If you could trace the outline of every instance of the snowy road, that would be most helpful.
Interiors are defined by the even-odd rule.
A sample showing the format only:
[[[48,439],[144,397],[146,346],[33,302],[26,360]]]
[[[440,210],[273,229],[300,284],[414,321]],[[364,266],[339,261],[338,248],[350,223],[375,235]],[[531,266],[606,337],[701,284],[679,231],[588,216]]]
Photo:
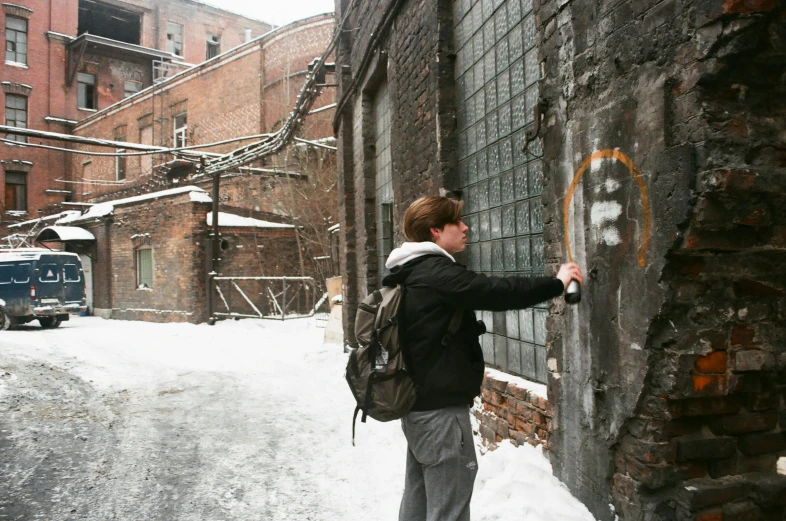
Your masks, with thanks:
[[[310,319],[286,322],[230,321],[215,325],[155,324],[75,317],[57,330],[41,330],[33,325],[0,335],[0,520],[143,520],[147,521],[312,520],[395,520],[403,482],[403,467],[406,445],[398,423],[358,425],[357,447],[351,447],[350,432],[353,404],[342,375],[345,357],[338,346],[321,344],[323,330],[314,328]],[[506,447],[482,457],[473,510],[473,520],[592,520],[588,512],[551,476],[546,458],[533,449]]]

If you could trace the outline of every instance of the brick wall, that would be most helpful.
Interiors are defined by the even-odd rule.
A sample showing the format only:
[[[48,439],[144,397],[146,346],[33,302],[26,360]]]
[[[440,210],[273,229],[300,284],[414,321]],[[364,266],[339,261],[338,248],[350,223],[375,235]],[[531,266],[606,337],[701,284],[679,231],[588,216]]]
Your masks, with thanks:
[[[543,146],[547,164],[544,214],[547,254],[553,266],[567,258],[569,246],[588,276],[581,305],[572,308],[555,302],[548,322],[550,367],[549,394],[555,409],[550,447],[555,472],[599,519],[781,519],[786,479],[775,474],[776,459],[784,452],[783,308],[784,245],[782,239],[784,186],[779,180],[785,163],[777,151],[782,125],[770,117],[784,110],[783,57],[783,9],[774,2],[619,2],[607,5],[542,1],[539,7],[540,51],[545,72],[541,93],[550,103]],[[567,208],[565,195],[580,174],[582,161],[587,167]],[[612,208],[626,208],[602,219],[593,217]]]
[[[487,369],[482,386],[480,398],[476,399],[476,404],[472,411],[478,422],[478,433],[486,444],[494,448],[502,440],[509,440],[515,445],[529,444],[535,446],[541,445],[545,449],[549,448],[548,442],[553,416],[553,407],[546,397],[546,387],[493,369]]]
[[[26,68],[2,63],[2,81],[32,86],[28,106],[28,127],[37,129],[70,134],[71,125],[43,119],[48,116],[73,121],[83,120],[94,112],[77,108],[77,84],[66,85],[66,68],[68,61],[67,42],[78,33],[78,0],[58,0],[53,3],[40,0],[30,0],[22,4],[32,11],[28,20],[28,63]],[[150,0],[134,0],[120,3],[125,8],[143,16],[141,45],[166,51],[166,21],[171,20],[184,24],[186,62],[199,63],[205,60],[205,40],[208,31],[221,37],[221,52],[225,51],[244,43],[246,28],[251,29],[252,39],[264,34],[272,28],[270,24],[254,20],[203,4],[186,0],[171,0],[163,3]],[[62,152],[16,147],[0,144],[0,159],[29,161],[34,165],[28,176],[27,215],[19,218],[5,214],[4,200],[0,202],[0,235],[5,236],[7,224],[52,213],[55,205],[69,199],[68,193],[47,193],[46,190],[74,190],[74,200],[86,191],[83,186],[55,181],[67,177],[80,178],[83,172],[82,163],[90,159],[85,156],[71,156]],[[123,99],[124,79],[140,81],[145,88],[152,83],[152,62],[128,57],[114,57],[105,53],[86,53],[80,64],[80,71],[95,73],[97,77],[98,108],[103,109]],[[129,140],[138,140],[138,132],[135,124],[129,127]],[[242,113],[225,113],[225,120],[243,119]],[[113,168],[101,166],[96,162],[95,169],[105,174],[114,172]],[[102,137],[114,139],[113,129],[104,129]],[[129,165],[138,165],[139,159],[129,159]],[[0,171],[0,184],[5,185],[4,173]],[[0,14],[0,23],[5,24],[5,14]],[[170,137],[171,130],[157,135]]]
[[[197,145],[267,132],[263,117],[275,122],[290,113],[294,96],[288,101],[281,99],[281,69],[285,56],[293,72],[306,70],[308,63],[324,51],[333,29],[332,15],[314,17],[285,26],[224,55],[219,59],[195,68],[172,81],[161,83],[152,90],[130,98],[81,122],[73,129],[76,135],[113,139],[121,128],[127,141],[140,142],[141,131],[152,126],[152,145],[168,147],[174,144],[173,122],[175,115],[186,111],[188,122],[188,145]],[[117,185],[91,185],[77,194],[77,200],[94,200],[164,187],[168,180],[161,175],[151,174],[150,168],[171,160],[171,156],[153,155],[152,161],[135,157],[127,158],[127,181],[121,188]],[[113,182],[116,178],[116,161],[112,158],[72,156],[71,168],[75,176],[83,175],[91,180]],[[313,139],[328,137],[330,110],[308,118],[301,135]],[[209,152],[227,153],[252,141],[245,141],[210,147]],[[305,79],[304,74],[290,78],[290,88],[297,93]],[[333,89],[325,89],[317,107],[333,101]],[[266,91],[265,86],[269,74],[280,80]]]
[[[399,223],[404,211],[413,200],[424,194],[437,194],[446,178],[450,181],[455,165],[455,158],[450,152],[455,147],[453,106],[448,91],[438,90],[452,74],[452,62],[443,51],[449,46],[451,2],[406,2],[380,1],[362,3],[350,14],[350,24],[359,29],[346,35],[337,52],[337,62],[351,64],[351,71],[341,75],[338,96],[344,110],[337,121],[337,133],[341,151],[339,155],[339,179],[342,207],[342,265],[348,275],[345,290],[345,337],[349,345],[353,344],[353,303],[363,298],[380,283],[377,279],[375,182],[373,141],[374,119],[371,102],[380,85],[387,81],[391,119],[391,168],[393,172],[393,209],[396,236],[400,239]],[[385,12],[392,13],[396,24],[385,23]]]

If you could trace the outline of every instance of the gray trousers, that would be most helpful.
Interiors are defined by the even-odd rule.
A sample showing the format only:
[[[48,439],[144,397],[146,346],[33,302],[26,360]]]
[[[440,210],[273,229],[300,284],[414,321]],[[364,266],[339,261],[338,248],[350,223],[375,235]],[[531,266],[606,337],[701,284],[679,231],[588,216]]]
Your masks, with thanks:
[[[399,512],[399,521],[470,521],[470,502],[477,470],[477,461],[469,415],[469,406],[456,406],[430,411],[412,411],[402,418],[402,426],[408,445],[404,493]]]

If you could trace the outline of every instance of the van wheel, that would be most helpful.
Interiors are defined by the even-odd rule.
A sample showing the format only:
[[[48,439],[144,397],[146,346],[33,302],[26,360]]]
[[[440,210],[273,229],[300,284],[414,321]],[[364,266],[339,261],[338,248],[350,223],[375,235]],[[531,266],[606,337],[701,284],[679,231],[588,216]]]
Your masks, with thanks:
[[[11,319],[4,308],[0,306],[0,330],[8,330],[11,325]]]
[[[61,323],[60,319],[53,317],[42,317],[38,319],[38,320],[41,327],[45,329],[51,329],[59,327]]]

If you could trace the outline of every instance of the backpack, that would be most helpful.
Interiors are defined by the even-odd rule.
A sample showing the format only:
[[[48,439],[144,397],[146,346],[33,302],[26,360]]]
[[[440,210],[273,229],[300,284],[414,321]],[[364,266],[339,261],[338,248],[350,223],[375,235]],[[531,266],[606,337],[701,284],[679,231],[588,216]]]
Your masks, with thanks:
[[[403,350],[399,340],[400,312],[405,292],[403,284],[392,287],[384,287],[371,293],[359,304],[355,320],[355,335],[359,346],[350,352],[345,376],[357,404],[353,415],[352,438],[354,443],[356,421],[359,411],[363,412],[361,422],[365,423],[367,416],[382,422],[399,419],[408,413],[417,399],[416,387],[406,367]],[[462,310],[458,309],[454,313],[442,343],[446,347],[451,336],[457,331],[461,321]]]

